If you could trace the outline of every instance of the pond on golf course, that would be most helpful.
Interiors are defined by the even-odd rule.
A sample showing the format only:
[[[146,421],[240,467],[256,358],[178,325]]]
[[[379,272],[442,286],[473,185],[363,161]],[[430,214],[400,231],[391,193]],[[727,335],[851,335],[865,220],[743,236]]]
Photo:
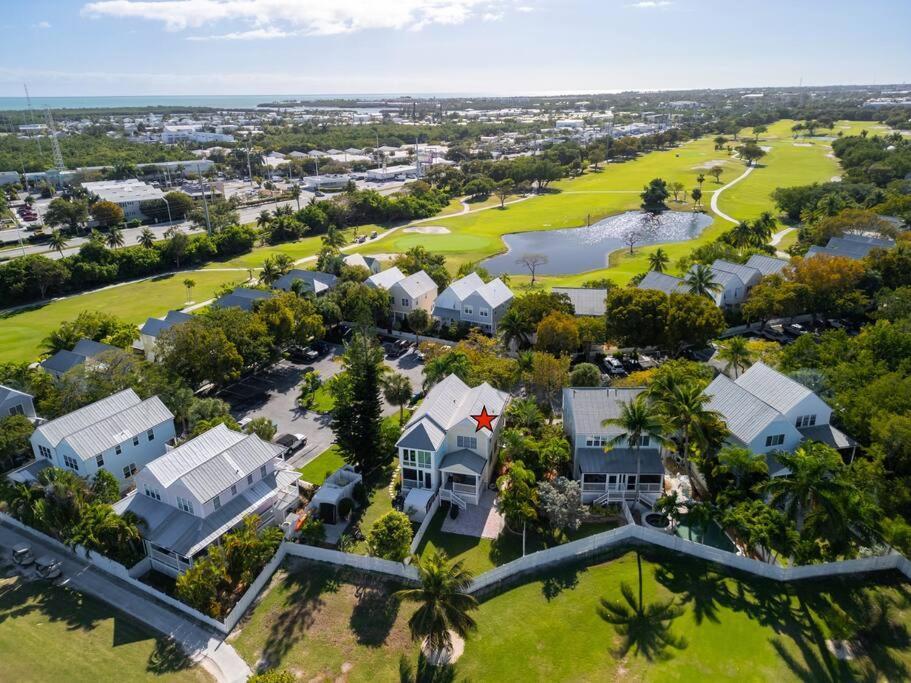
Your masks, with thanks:
[[[712,223],[713,217],[703,213],[668,211],[654,216],[641,211],[630,211],[608,217],[587,227],[505,234],[502,238],[508,247],[508,252],[485,260],[480,264],[493,274],[529,274],[528,267],[516,261],[524,256],[533,255],[546,256],[547,262],[537,267],[536,274],[569,274],[583,272],[607,267],[610,252],[629,247],[629,240],[634,240],[636,246],[693,239]]]

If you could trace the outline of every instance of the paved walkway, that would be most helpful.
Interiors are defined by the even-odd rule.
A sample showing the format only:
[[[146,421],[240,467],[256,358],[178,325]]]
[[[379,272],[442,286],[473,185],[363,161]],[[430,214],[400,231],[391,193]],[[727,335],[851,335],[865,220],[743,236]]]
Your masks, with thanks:
[[[251,670],[235,650],[216,633],[186,616],[159,603],[122,581],[67,553],[63,553],[21,530],[0,524],[0,545],[8,547],[20,542],[31,544],[35,556],[47,554],[60,559],[63,564],[63,574],[67,585],[107,603],[159,633],[171,636],[191,658],[202,666],[220,683],[243,683],[251,674]]]
[[[734,224],[738,224],[740,222],[720,210],[717,204],[719,198],[723,192],[739,182],[751,174],[756,167],[754,166],[748,166],[744,173],[739,176],[720,188],[712,194],[710,205],[711,210],[717,215],[723,219]]]
[[[453,519],[447,515],[441,528],[442,532],[492,539],[497,538],[505,526],[504,518],[494,504],[495,498],[495,493],[489,489],[485,489],[477,506],[469,504],[465,510],[461,510],[457,518]]]

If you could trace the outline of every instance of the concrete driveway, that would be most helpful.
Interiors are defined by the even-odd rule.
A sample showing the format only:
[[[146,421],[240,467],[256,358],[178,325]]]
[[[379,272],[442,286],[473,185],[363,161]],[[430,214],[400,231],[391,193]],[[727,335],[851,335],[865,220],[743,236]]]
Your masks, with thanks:
[[[342,371],[340,355],[344,349],[339,345],[329,345],[332,351],[311,364],[302,364],[284,360],[280,361],[266,373],[261,373],[259,377],[270,380],[271,386],[267,391],[254,399],[232,403],[232,413],[236,419],[266,417],[278,426],[278,433],[291,433],[302,434],[307,437],[307,445],[288,459],[288,463],[295,467],[303,466],[331,446],[334,441],[334,435],[329,426],[331,416],[301,409],[297,404],[300,384],[304,375],[311,367],[325,381]],[[385,359],[385,364],[394,370],[408,377],[415,391],[420,390],[423,380],[423,364],[412,352],[396,359]],[[398,413],[398,408],[388,404],[383,400],[383,416]]]

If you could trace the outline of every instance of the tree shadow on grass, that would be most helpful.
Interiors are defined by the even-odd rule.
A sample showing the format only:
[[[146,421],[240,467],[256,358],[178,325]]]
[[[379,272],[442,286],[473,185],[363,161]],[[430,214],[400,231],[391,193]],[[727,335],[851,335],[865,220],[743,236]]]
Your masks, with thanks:
[[[91,630],[97,627],[100,622],[110,618],[119,618],[119,613],[71,589],[42,583],[30,583],[20,580],[0,588],[0,625],[9,619],[25,617],[35,612],[39,612],[50,622],[63,622],[69,630]]]
[[[725,578],[712,569],[707,563],[682,562],[672,565],[662,565],[656,568],[655,579],[673,593],[682,596],[681,605],[691,605],[696,623],[701,625],[704,620],[719,623],[718,610],[725,604],[730,604],[732,596],[726,582]]]
[[[371,647],[378,647],[384,644],[398,617],[400,603],[393,595],[389,585],[383,582],[374,582],[359,585],[356,590],[356,596],[357,600],[352,611],[349,624],[359,644]],[[370,577],[364,577],[369,581]]]
[[[284,604],[280,606],[276,617],[271,626],[261,654],[262,663],[261,668],[277,667],[291,649],[314,623],[316,614],[324,605],[323,594],[338,592],[339,584],[335,571],[328,567],[307,563],[291,563],[288,568],[288,573],[283,579],[288,590]]]
[[[149,673],[160,675],[182,671],[193,667],[194,663],[173,638],[167,637],[156,638],[155,647],[148,660],[146,669]]]
[[[579,581],[579,574],[583,567],[577,565],[546,577],[542,582],[542,593],[544,597],[548,602],[552,600],[565,590],[575,589]]]

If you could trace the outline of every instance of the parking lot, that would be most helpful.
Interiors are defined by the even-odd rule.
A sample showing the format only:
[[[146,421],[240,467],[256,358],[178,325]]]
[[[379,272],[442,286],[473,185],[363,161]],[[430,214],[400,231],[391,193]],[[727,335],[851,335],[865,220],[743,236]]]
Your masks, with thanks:
[[[278,426],[278,434],[286,433],[301,434],[307,437],[307,445],[291,457],[288,462],[296,467],[301,466],[327,449],[333,442],[334,436],[329,426],[330,416],[302,409],[297,405],[298,387],[305,373],[315,371],[325,381],[342,371],[340,355],[343,348],[339,345],[328,344],[330,351],[313,362],[305,364],[282,360],[269,369],[226,388],[218,395],[232,406],[232,414],[236,419],[266,417]],[[423,379],[423,364],[413,352],[394,359],[385,359],[385,363],[395,371],[408,377],[416,391],[420,390]],[[384,399],[383,415],[393,415],[399,408],[386,404]]]

